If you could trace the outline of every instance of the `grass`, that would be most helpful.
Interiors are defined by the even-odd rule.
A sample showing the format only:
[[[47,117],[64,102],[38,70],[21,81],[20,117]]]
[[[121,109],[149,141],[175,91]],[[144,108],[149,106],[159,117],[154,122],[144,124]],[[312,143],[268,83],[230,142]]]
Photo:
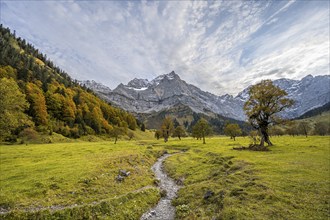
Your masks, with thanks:
[[[310,117],[303,119],[295,120],[299,122],[303,121],[308,123],[313,127],[314,127],[316,123],[321,122],[325,122],[330,123],[330,111],[325,111],[327,112],[323,112],[320,114],[316,115],[312,117]]]
[[[120,140],[116,145],[111,141],[105,141],[101,138],[78,140],[72,143],[32,144],[27,145],[0,145],[0,211],[11,209],[11,212],[0,217],[6,219],[137,219],[160,199],[160,192],[154,186],[154,176],[150,170],[152,165],[165,150],[172,152],[185,149],[184,153],[176,154],[166,160],[165,168],[173,178],[182,181],[183,185],[179,192],[178,198],[173,201],[177,214],[177,219],[329,219],[330,175],[330,138],[313,136],[309,137],[272,137],[274,145],[269,152],[234,151],[232,147],[246,145],[251,141],[247,138],[237,138],[236,142],[226,137],[216,137],[208,138],[205,145],[191,138],[186,138],[181,141],[173,139],[166,143],[152,139],[143,140],[143,134],[138,133],[134,141]],[[114,181],[119,169],[126,169],[132,173],[124,182]],[[210,195],[204,198],[208,190]]]
[[[17,143],[28,144],[41,144],[54,143],[85,142],[95,142],[114,141],[115,140],[107,135],[99,135],[97,136],[93,135],[89,135],[81,136],[80,138],[76,139],[69,138],[65,137],[62,135],[52,131],[52,135],[49,135],[48,132],[39,132],[33,139],[29,139],[25,138],[22,141],[22,138],[18,138]],[[151,130],[147,130],[143,133],[142,131],[138,129],[134,131],[128,130],[133,133],[133,136],[132,141],[147,140],[145,139],[150,140],[154,138],[154,134]],[[126,135],[122,135],[124,136],[120,136],[118,142],[122,141],[129,140],[128,136]]]
[[[173,147],[177,148],[190,146],[190,150],[183,154],[175,155],[166,161],[166,168],[172,177],[183,180],[184,185],[179,192],[179,196],[173,203],[177,209],[177,219],[326,219],[330,218],[329,212],[330,186],[329,158],[330,142],[329,137],[315,137],[287,137],[271,138],[275,144],[269,152],[233,151],[233,146],[247,145],[250,141],[246,138],[239,138],[235,141],[222,137],[212,138],[204,145],[193,140],[176,141],[171,143]],[[210,198],[203,199],[208,189],[214,193]]]
[[[122,141],[115,145],[111,142],[86,142],[28,145],[14,145],[0,146],[1,175],[0,180],[0,205],[1,209],[14,211],[6,217],[15,219],[18,215],[30,219],[21,211],[38,211],[34,216],[40,215],[44,218],[49,215],[43,209],[49,207],[56,207],[52,210],[61,216],[64,212],[74,217],[75,206],[79,206],[80,215],[89,215],[92,209],[98,210],[97,206],[108,207],[103,213],[111,212],[110,207],[115,208],[120,202],[122,219],[131,213],[133,217],[129,217],[124,219],[133,219],[140,215],[159,200],[159,191],[152,187],[155,180],[150,168],[162,151],[161,147],[153,147],[136,142]],[[118,182],[114,179],[118,174],[119,169],[125,169],[131,172],[130,176],[126,178],[124,182]],[[135,209],[132,209],[132,203],[136,199]],[[140,192],[141,187],[151,186]],[[118,219],[116,214],[109,218]],[[130,212],[125,216],[123,212]],[[67,205],[70,209],[64,210]],[[99,204],[99,200],[105,203]],[[97,214],[92,212],[92,216]]]

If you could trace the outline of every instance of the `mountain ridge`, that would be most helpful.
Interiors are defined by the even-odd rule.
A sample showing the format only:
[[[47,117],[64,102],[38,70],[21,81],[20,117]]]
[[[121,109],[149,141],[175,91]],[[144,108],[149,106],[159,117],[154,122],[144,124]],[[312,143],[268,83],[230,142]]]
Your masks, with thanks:
[[[158,76],[152,80],[134,78],[125,85],[121,83],[113,91],[102,91],[89,87],[105,100],[121,107],[128,111],[135,113],[153,113],[161,111],[177,104],[181,104],[189,106],[194,112],[208,114],[206,110],[230,118],[238,120],[245,120],[246,118],[243,109],[244,102],[248,99],[248,93],[250,86],[243,90],[235,96],[227,94],[219,96],[202,90],[196,86],[187,83],[178,76],[173,70],[172,72]],[[321,106],[330,101],[330,91],[329,87],[330,83],[330,75],[316,76],[308,75],[300,80],[295,80],[283,78],[279,79],[273,81],[275,85],[283,89],[288,93],[288,97],[294,99],[295,103],[294,107],[282,113],[282,116],[289,118],[297,117],[314,108]]]

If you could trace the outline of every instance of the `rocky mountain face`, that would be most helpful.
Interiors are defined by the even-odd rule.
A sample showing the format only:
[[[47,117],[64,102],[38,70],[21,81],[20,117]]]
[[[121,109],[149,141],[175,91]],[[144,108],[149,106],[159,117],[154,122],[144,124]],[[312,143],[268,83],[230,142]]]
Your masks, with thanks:
[[[274,80],[273,84],[286,91],[288,95],[287,97],[294,100],[295,104],[290,108],[285,110],[282,114],[283,117],[288,118],[295,118],[300,116],[306,112],[311,110],[322,106],[330,102],[330,75],[318,76],[313,77],[312,75],[308,75],[300,80],[294,80],[282,78],[283,79]],[[239,99],[244,103],[249,97],[248,93],[250,88],[246,88],[235,97],[235,99]]]
[[[83,85],[97,93],[100,92],[106,93],[111,92],[111,89],[108,87],[100,83],[98,83],[93,80],[87,80],[85,81],[77,81],[82,85]]]
[[[228,95],[218,96],[201,90],[195,86],[187,83],[183,80],[173,71],[171,73],[159,76],[151,81],[144,79],[139,79],[135,78],[126,85],[121,84],[112,91],[108,87],[103,87],[98,84],[92,83],[83,83],[89,88],[95,91],[99,96],[107,101],[119,106],[124,109],[131,112],[147,114],[153,114],[180,105],[189,107],[194,112],[208,115],[217,114],[238,120],[245,120],[246,118],[243,109],[244,102],[248,99],[248,95],[249,87],[241,92],[235,97]],[[274,81],[274,84],[285,90],[288,94],[288,97],[295,100],[295,105],[282,114],[289,118],[297,117],[310,110],[330,102],[330,75],[312,77],[314,76],[309,75],[300,80],[280,79]]]

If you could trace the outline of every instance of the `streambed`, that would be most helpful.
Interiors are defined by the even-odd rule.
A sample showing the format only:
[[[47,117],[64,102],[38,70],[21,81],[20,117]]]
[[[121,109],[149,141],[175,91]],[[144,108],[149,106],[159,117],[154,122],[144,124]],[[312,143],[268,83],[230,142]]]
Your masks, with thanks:
[[[171,202],[177,195],[177,191],[178,191],[180,187],[175,183],[175,181],[166,174],[163,168],[163,163],[168,157],[173,156],[170,154],[165,154],[157,160],[157,162],[153,165],[151,169],[155,174],[156,178],[161,182],[159,184],[160,190],[165,190],[166,192],[166,196],[161,198],[157,205],[142,215],[141,220],[173,220],[175,217],[175,208],[176,207],[172,206]]]

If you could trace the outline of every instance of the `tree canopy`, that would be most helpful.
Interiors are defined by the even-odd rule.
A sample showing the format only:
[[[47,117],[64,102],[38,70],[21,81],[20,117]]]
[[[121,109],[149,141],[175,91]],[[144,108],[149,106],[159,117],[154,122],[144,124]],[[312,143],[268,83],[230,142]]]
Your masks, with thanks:
[[[251,87],[249,91],[249,98],[244,105],[244,109],[250,123],[254,128],[259,130],[261,134],[260,149],[264,148],[264,142],[266,142],[270,147],[272,144],[269,138],[268,131],[268,126],[272,124],[280,123],[280,118],[278,113],[287,108],[293,105],[293,100],[286,98],[287,93],[283,90],[273,84],[271,80],[264,80],[259,83]]]
[[[13,78],[1,78],[0,81],[0,137],[0,141],[3,141],[6,137],[10,135],[12,131],[16,129],[25,125],[33,125],[26,114],[23,112],[29,107],[29,103],[26,101],[25,96],[19,89],[18,85]]]
[[[164,139],[164,142],[167,142],[169,137],[171,136],[174,131],[174,127],[172,119],[170,117],[166,117],[163,121],[161,127],[161,132]]]
[[[235,140],[236,137],[242,134],[242,131],[238,124],[227,124],[225,127],[224,132],[226,135],[230,137]]]
[[[196,137],[198,140],[199,138],[203,140],[203,144],[205,144],[205,137],[211,134],[212,130],[208,122],[203,118],[202,118],[194,125],[193,130],[193,137]]]
[[[112,134],[113,127],[135,130],[137,126],[136,118],[133,115],[118,108],[114,107],[97,97],[87,88],[79,85],[76,81],[72,80],[68,74],[56,66],[41,53],[30,44],[20,38],[15,37],[8,28],[4,28],[0,23],[0,62],[1,98],[0,133],[4,140],[5,136],[16,135],[21,131],[13,131],[20,126],[28,126],[32,129],[44,131],[48,130],[51,135],[53,131],[68,137],[78,138],[82,135],[95,134]],[[29,118],[34,122],[33,124]]]
[[[179,125],[174,129],[173,136],[174,137],[178,137],[179,139],[180,141],[182,136],[183,138],[186,134],[185,129],[184,130],[183,126]]]

